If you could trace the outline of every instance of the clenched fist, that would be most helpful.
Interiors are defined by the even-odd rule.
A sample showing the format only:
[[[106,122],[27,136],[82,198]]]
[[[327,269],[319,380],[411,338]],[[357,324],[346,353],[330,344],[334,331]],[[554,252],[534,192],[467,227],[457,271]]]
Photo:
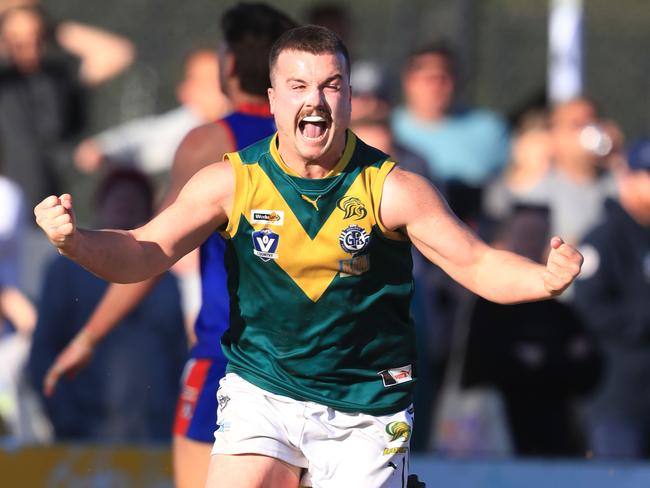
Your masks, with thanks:
[[[76,227],[74,215],[72,207],[72,197],[68,194],[64,194],[59,197],[55,196],[50,196],[45,199],[35,207],[34,212],[37,223],[46,234],[51,243],[58,248],[62,253],[70,244],[75,235]]]
[[[559,237],[553,237],[551,240],[551,248],[547,262],[546,270],[543,274],[544,286],[549,293],[554,296],[561,293],[570,285],[580,272],[583,260],[582,256],[574,247],[567,244]]]

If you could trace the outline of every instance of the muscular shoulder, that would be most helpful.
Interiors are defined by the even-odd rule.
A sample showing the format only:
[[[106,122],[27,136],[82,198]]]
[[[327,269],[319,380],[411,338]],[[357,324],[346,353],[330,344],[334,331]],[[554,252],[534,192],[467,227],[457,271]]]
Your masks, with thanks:
[[[234,182],[234,173],[231,164],[227,161],[221,161],[209,164],[204,167],[195,173],[186,186],[191,186],[197,189],[205,187],[211,193],[217,194],[223,190],[231,188]]]
[[[389,174],[385,180],[380,209],[381,221],[388,230],[397,230],[402,228],[419,216],[445,208],[444,201],[432,184],[426,178],[396,166]]]
[[[231,164],[225,160],[219,162],[210,164],[197,171],[189,180],[181,192],[180,196],[185,199],[197,200],[200,204],[210,206],[216,206],[225,210],[229,214],[234,186],[234,173]]]

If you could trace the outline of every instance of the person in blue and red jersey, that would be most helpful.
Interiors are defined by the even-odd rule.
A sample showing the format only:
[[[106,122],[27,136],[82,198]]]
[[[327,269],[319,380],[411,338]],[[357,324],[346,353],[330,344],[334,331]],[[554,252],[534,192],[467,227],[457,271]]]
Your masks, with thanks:
[[[223,38],[219,52],[222,89],[230,98],[235,111],[223,119],[194,129],[185,138],[178,149],[172,169],[169,190],[161,206],[161,210],[175,200],[180,190],[197,171],[222,158],[225,153],[241,149],[272,134],[276,130],[266,94],[270,85],[268,59],[271,46],[282,33],[296,26],[292,20],[277,10],[264,4],[238,4],[224,13],[221,20]],[[200,260],[202,304],[195,325],[196,340],[184,373],[174,428],[173,452],[175,485],[182,488],[204,486],[214,437],[217,407],[216,391],[227,362],[220,346],[220,339],[229,322],[229,306],[223,257],[225,246],[223,239],[216,231],[200,246]],[[46,394],[51,394],[61,375],[71,376],[88,362],[98,342],[148,294],[157,280],[153,279],[135,284],[112,285],[85,326],[56,359],[45,378],[44,387]]]

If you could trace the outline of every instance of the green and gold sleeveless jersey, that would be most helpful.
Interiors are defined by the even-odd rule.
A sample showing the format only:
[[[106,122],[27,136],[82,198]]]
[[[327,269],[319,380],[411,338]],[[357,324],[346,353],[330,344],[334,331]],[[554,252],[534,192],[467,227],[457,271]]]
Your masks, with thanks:
[[[359,141],[349,130],[343,157],[327,177],[320,179],[300,178],[283,162],[277,150],[277,135],[259,142],[239,152],[226,154],[235,172],[235,189],[231,219],[224,233],[231,305],[230,329],[223,335],[222,344],[229,362],[228,369],[263,389],[300,400],[314,401],[340,410],[382,415],[406,408],[410,403],[416,375],[414,369],[416,360],[414,328],[409,315],[409,305],[413,287],[410,242],[401,235],[384,229],[378,217],[384,180],[394,165],[385,154]]]

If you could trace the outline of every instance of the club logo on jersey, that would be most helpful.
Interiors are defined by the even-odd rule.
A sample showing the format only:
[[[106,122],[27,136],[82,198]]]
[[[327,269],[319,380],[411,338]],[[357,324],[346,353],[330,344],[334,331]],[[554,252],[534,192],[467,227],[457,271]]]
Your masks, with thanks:
[[[388,424],[385,429],[386,433],[390,436],[390,442],[400,440],[406,443],[409,439],[411,434],[411,426],[407,422],[401,421],[393,421]]]
[[[376,373],[381,376],[383,383],[384,387],[391,387],[405,382],[412,381],[412,367],[410,364],[405,366],[398,368],[387,369]]]
[[[341,277],[358,276],[366,272],[370,269],[370,259],[368,255],[354,256],[350,259],[344,260],[339,260],[339,272]]]
[[[266,262],[272,259],[278,259],[278,255],[276,252],[279,240],[279,235],[267,228],[265,228],[259,231],[253,232],[252,237],[254,248],[253,253],[263,261]]]
[[[354,218],[354,220],[359,220],[363,218],[367,215],[367,211],[365,206],[359,198],[351,196],[341,197],[337,202],[337,207],[345,213],[343,219]]]
[[[280,226],[284,224],[284,212],[280,210],[267,210],[255,209],[251,211],[251,218],[250,220],[251,224],[266,224],[271,225]]]
[[[339,237],[339,242],[342,249],[346,252],[352,254],[357,254],[364,250],[368,245],[370,238],[369,234],[362,228],[356,225],[351,225],[342,231]]]

